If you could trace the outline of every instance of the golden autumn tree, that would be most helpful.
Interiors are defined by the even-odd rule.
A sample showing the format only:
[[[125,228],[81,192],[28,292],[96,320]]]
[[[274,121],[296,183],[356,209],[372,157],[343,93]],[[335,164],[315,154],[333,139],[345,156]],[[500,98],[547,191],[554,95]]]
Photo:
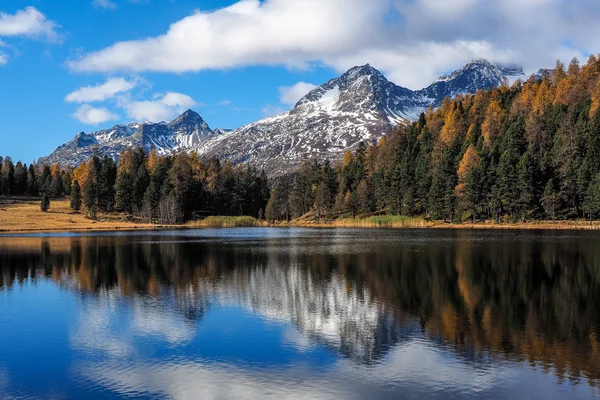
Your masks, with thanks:
[[[85,162],[81,162],[81,163],[73,172],[73,182],[77,181],[81,187],[82,186],[87,182],[88,176],[88,170],[87,165]]]
[[[451,144],[459,135],[461,131],[463,119],[458,105],[458,101],[454,101],[451,106],[449,110],[445,113],[444,118],[444,124],[441,130],[440,135],[440,140],[447,145]]]
[[[455,193],[457,197],[460,207],[463,211],[469,214],[474,222],[476,214],[476,209],[478,204],[476,184],[477,186],[477,178],[473,176],[474,171],[480,165],[481,159],[472,143],[467,149],[460,162],[457,171],[458,183],[455,189]]]
[[[590,118],[592,118],[597,112],[600,108],[600,80],[598,80],[595,85],[592,91],[591,96]]]
[[[460,197],[463,193],[465,184],[469,173],[475,168],[479,166],[480,162],[480,157],[477,153],[475,148],[472,143],[467,149],[460,162],[457,172],[458,180],[458,184],[456,188],[456,194]]]
[[[492,100],[488,106],[485,119],[482,125],[482,133],[485,143],[489,147],[491,147],[497,138],[500,136],[503,124],[505,119],[505,115],[504,111],[500,105],[496,100]]]
[[[152,149],[149,154],[148,156],[147,165],[148,171],[151,175],[161,161],[160,157],[157,153],[155,149]]]
[[[344,157],[342,163],[342,168],[344,168],[350,164],[351,161],[352,163],[353,156],[352,152],[349,150],[347,150],[344,155]]]

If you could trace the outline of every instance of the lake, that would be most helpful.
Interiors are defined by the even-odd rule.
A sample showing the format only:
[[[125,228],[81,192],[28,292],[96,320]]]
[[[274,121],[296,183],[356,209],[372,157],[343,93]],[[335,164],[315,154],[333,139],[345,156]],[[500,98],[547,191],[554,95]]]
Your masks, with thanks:
[[[594,232],[528,231],[293,229],[254,228],[152,232],[0,236],[0,398],[94,399],[99,398],[246,399],[471,399],[585,399],[600,395],[600,234]]]

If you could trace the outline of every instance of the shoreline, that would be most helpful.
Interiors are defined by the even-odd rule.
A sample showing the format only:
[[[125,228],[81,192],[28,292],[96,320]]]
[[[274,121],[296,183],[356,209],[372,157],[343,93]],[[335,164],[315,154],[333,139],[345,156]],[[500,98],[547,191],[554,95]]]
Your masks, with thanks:
[[[587,231],[600,230],[600,221],[596,222],[590,229],[589,222],[577,221],[571,221],[557,222],[545,221],[521,223],[489,223],[485,222],[464,224],[446,223],[436,221],[421,225],[387,226],[378,226],[354,224],[344,224],[333,221],[329,223],[293,223],[295,222],[269,224],[264,222],[253,225],[220,225],[202,224],[197,221],[190,224],[176,225],[158,225],[127,223],[117,225],[99,226],[85,226],[50,228],[28,228],[0,229],[0,236],[71,233],[75,234],[115,232],[166,231],[204,229],[249,228],[296,228],[319,229],[380,229],[413,230],[421,229],[428,230],[516,230]]]
[[[67,200],[54,201],[50,212],[42,213],[37,202],[31,201],[17,201],[9,203],[0,203],[0,236],[54,233],[74,233],[156,231],[217,228],[252,227],[294,228],[328,229],[335,228],[384,229],[437,229],[460,230],[564,230],[570,231],[583,230],[600,230],[600,221],[594,221],[591,227],[589,220],[552,221],[504,222],[483,221],[474,223],[446,223],[442,221],[432,221],[419,217],[385,216],[375,216],[359,218],[345,218],[329,221],[314,221],[310,215],[288,222],[278,222],[272,224],[249,217],[230,217],[214,216],[180,225],[158,224],[151,224],[140,221],[126,221],[120,213],[102,214],[98,220],[87,219],[83,214],[71,213]]]

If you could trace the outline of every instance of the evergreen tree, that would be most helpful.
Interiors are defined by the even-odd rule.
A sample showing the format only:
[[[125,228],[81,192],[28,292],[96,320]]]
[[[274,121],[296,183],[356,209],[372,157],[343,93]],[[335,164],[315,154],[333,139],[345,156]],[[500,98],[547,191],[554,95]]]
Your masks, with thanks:
[[[551,178],[547,183],[541,200],[543,208],[547,215],[555,222],[556,217],[556,213],[558,204],[558,196],[555,190],[554,184]]]
[[[15,194],[20,195],[26,194],[27,190],[27,166],[22,164],[19,160],[16,165],[14,171],[14,188]]]
[[[105,155],[101,162],[101,165],[98,176],[98,205],[99,209],[105,212],[111,212],[115,207],[115,187],[117,171],[117,167],[113,159]]]
[[[0,194],[7,195],[13,195],[15,191],[15,168],[11,158],[7,157],[3,159],[2,167],[0,173],[0,178],[2,182],[1,187],[2,193]]]
[[[59,172],[56,172],[52,177],[49,190],[49,195],[53,198],[57,198],[62,196],[63,194],[63,182],[62,177]]]
[[[43,192],[41,200],[41,203],[40,207],[42,212],[46,212],[49,210],[50,206],[50,197],[47,192]]]
[[[27,180],[27,194],[31,196],[38,196],[39,194],[36,172],[35,168],[34,168],[33,164],[30,164],[28,169]]]
[[[82,201],[81,193],[81,189],[78,181],[76,179],[71,186],[70,195],[70,206],[73,212],[78,213],[80,212]]]

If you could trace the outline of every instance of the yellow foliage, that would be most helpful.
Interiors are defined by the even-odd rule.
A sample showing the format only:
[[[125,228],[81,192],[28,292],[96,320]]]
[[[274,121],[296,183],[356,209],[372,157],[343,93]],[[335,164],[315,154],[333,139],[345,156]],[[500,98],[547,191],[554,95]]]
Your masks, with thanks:
[[[351,151],[349,150],[347,150],[344,155],[343,161],[342,163],[342,167],[346,167],[352,160],[353,156]]]
[[[461,116],[457,106],[455,105],[458,103],[453,103],[454,107],[447,111],[444,117],[444,124],[440,134],[440,138],[445,144],[449,145],[459,135],[461,128]]]
[[[502,125],[504,122],[505,114],[498,102],[496,100],[492,100],[489,105],[486,113],[486,117],[482,125],[482,134],[486,145],[491,147],[496,138],[500,136]]]
[[[152,149],[149,154],[148,157],[147,165],[149,173],[152,174],[158,165],[160,161],[160,158],[157,153],[155,149]]]
[[[469,173],[475,168],[479,166],[480,162],[480,158],[472,143],[468,148],[460,162],[457,172],[458,178],[458,184],[455,189],[456,194],[460,197],[463,193],[466,180]]]
[[[73,172],[73,175],[72,182],[78,181],[79,185],[83,187],[87,181],[88,177],[88,169],[86,163],[82,162]]]
[[[600,80],[598,80],[595,85],[593,89],[591,94],[591,98],[592,102],[590,110],[590,118],[593,117],[600,108]]]

